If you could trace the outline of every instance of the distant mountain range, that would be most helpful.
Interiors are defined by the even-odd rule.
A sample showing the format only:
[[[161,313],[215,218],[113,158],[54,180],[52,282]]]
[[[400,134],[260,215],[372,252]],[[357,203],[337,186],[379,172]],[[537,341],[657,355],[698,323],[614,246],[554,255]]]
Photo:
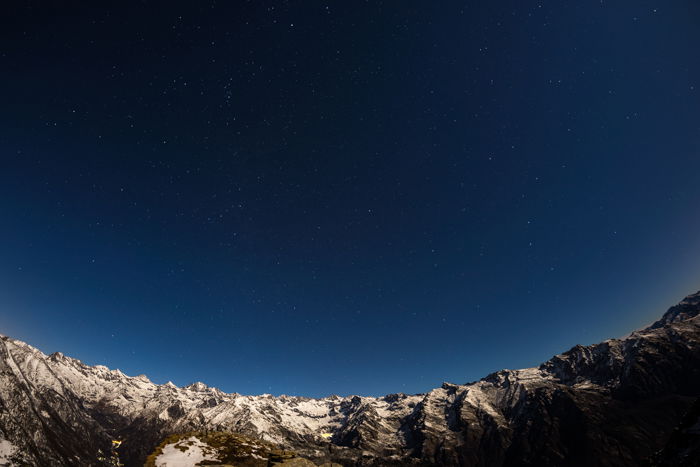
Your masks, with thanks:
[[[127,466],[143,465],[150,452],[168,435],[191,432],[233,432],[268,441],[284,449],[292,449],[317,463],[333,461],[345,465],[543,466],[700,466],[700,293],[687,297],[650,326],[621,339],[613,339],[589,346],[576,346],[535,368],[499,371],[471,384],[445,384],[422,395],[391,394],[383,397],[335,396],[319,399],[285,396],[228,394],[199,382],[182,388],[169,383],[157,386],[144,376],[131,377],[103,366],[89,366],[58,352],[48,356],[25,343],[4,336],[0,340],[0,465],[73,466],[105,465],[98,458],[98,451],[109,452],[113,439],[121,439],[120,458]]]

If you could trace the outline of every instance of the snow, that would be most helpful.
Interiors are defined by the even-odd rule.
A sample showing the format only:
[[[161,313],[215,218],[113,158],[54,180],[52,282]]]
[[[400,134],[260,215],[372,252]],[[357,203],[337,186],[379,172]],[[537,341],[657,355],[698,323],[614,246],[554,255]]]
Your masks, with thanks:
[[[543,377],[542,371],[537,367],[534,367],[517,370],[513,370],[520,383],[531,382],[538,382],[542,381]]]
[[[476,383],[476,385],[469,387],[466,391],[465,401],[476,408],[482,410],[491,416],[496,421],[504,421],[503,415],[494,408],[492,399],[482,390],[482,385]]]
[[[164,447],[162,452],[155,460],[156,467],[193,467],[204,460],[213,461],[219,460],[211,454],[213,448],[197,438],[193,436],[188,439],[169,444]],[[180,449],[183,446],[188,448],[184,451]]]
[[[0,439],[0,466],[5,467],[12,467],[17,464],[15,464],[11,461],[11,457],[17,454],[18,448],[7,440],[3,439]]]

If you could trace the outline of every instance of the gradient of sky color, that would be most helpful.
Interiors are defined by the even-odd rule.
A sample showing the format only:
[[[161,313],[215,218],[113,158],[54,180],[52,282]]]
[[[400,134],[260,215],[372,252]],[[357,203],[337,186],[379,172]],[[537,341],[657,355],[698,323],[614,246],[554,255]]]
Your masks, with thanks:
[[[83,360],[181,385],[200,380],[229,392],[309,395],[423,392],[445,381],[465,383],[499,369],[532,366],[569,347],[622,335],[654,320],[669,306],[700,287],[700,27],[700,3],[689,1],[440,2],[161,2],[42,5],[38,2],[7,2],[0,18],[0,330],[49,352],[60,351]]]

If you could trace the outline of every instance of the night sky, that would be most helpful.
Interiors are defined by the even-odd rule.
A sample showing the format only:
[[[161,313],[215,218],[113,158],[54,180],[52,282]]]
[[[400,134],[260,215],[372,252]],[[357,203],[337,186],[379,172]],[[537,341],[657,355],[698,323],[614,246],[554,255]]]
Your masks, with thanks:
[[[26,341],[46,352],[61,351],[84,361],[183,385],[200,380],[228,392],[308,395],[410,393],[426,391],[444,381],[465,383],[499,369],[532,366],[570,347],[625,334],[656,319],[669,306],[700,287],[700,4],[695,1],[562,1],[444,2],[388,1],[114,2],[3,2],[0,25],[0,332]]]

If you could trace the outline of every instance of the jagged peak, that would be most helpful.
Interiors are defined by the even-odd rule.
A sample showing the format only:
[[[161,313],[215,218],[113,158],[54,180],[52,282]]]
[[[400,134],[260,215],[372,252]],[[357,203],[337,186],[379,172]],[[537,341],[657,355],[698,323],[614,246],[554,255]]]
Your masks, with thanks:
[[[689,295],[682,300],[679,304],[682,305],[700,305],[700,291],[696,292],[696,293]]]
[[[393,403],[408,398],[406,397],[410,397],[407,394],[403,393],[391,393],[393,394],[388,394],[382,397],[383,400],[389,403]]]
[[[198,381],[190,384],[183,388],[187,389],[200,392],[209,389],[209,386],[202,382]]]
[[[441,388],[444,390],[451,391],[456,391],[459,387],[459,385],[452,383],[448,382],[444,382],[441,384]]]
[[[509,381],[513,374],[513,370],[507,369],[503,369],[490,373],[479,381],[492,383],[497,385],[501,385]],[[472,382],[467,384],[473,384]]]
[[[676,323],[692,319],[700,314],[700,291],[687,296],[676,305],[671,307],[660,319],[646,329],[656,329]]]
[[[144,374],[140,374],[132,378],[134,378],[134,379],[149,383],[151,383],[151,380]]]

